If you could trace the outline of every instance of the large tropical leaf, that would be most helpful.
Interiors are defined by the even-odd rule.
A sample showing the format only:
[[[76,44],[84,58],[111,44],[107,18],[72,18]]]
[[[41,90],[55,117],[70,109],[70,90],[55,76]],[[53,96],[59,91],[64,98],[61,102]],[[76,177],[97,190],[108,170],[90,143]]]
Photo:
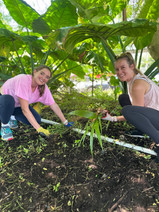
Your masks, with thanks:
[[[42,40],[35,36],[24,36],[23,38],[22,36],[22,41],[24,41],[26,45],[30,42],[31,46],[32,46],[32,50],[36,58],[37,61],[39,59],[40,61],[41,59],[40,64],[44,64],[45,63],[41,63],[45,53],[42,51],[45,51],[46,45],[46,43]],[[29,52],[27,53],[30,54],[30,49],[26,48],[25,47],[25,51]],[[24,47],[24,44],[23,45]]]
[[[28,27],[26,28],[32,29],[32,24],[33,20],[38,18],[40,15],[31,7],[24,1],[22,0],[3,0],[4,3],[9,12],[12,17],[18,24],[23,26],[24,27]]]
[[[73,49],[76,44],[87,39],[95,39],[106,40],[111,36],[115,36],[113,35],[119,36],[123,36],[121,35],[133,37],[142,36],[148,33],[148,32],[152,32],[152,33],[156,31],[156,23],[154,22],[149,22],[148,20],[144,19],[138,19],[136,20],[123,22],[115,24],[106,25],[100,24],[88,24],[77,26],[71,29],[66,37],[64,46],[68,52],[72,52]]]
[[[137,12],[137,18],[145,18],[149,20],[158,20],[159,16],[159,1],[157,0],[144,0],[146,1],[142,1],[142,3],[140,7]],[[149,41],[147,40],[148,36],[146,39],[139,38],[141,39],[136,42],[135,40],[135,44],[138,49],[142,49],[145,45],[142,45],[147,42],[147,45],[149,49],[149,52],[153,59],[157,60],[159,56],[159,50],[158,52],[159,46],[158,31],[156,31],[152,39],[150,37]],[[151,45],[150,43],[151,41]]]
[[[33,32],[36,32],[42,34],[47,34],[51,32],[51,30],[47,23],[41,18],[43,17],[39,17],[38,19],[33,20],[32,24]]]
[[[137,16],[139,18],[145,18],[151,20],[157,20],[159,16],[159,1],[157,0],[147,0],[143,1],[143,4],[141,8],[140,7],[140,11]]]
[[[68,57],[68,54],[62,49],[55,49],[54,51],[50,51],[50,55],[55,61],[62,60],[67,57]]]
[[[78,15],[77,17],[76,8],[67,0],[52,0],[51,6],[50,6],[45,14],[41,16],[47,23],[49,26],[51,30],[55,30],[63,27],[76,25],[77,23]],[[37,22],[39,20],[38,18]]]
[[[145,0],[142,5],[140,9],[140,11],[137,16],[139,18],[146,18],[147,15],[149,11],[149,7],[150,8],[153,1],[154,0]]]
[[[69,77],[71,74],[72,73],[78,76],[79,77],[84,79],[85,73],[83,70],[82,66],[77,63],[77,62],[69,60],[68,58],[67,61],[65,62],[67,62],[64,68],[66,69],[64,70],[70,70],[69,73]]]
[[[106,3],[105,0],[97,0],[99,1],[95,0],[90,0],[92,1],[88,0],[69,0],[71,3],[72,4],[77,8],[78,8],[78,12],[80,13],[84,13],[85,8],[88,9],[89,9],[102,6],[104,7]],[[113,0],[107,0],[107,4],[108,4]]]
[[[36,45],[38,45],[38,37],[36,36],[21,36],[15,33],[3,28],[0,28],[0,48],[9,47],[10,49],[10,50],[14,51],[19,49],[25,42],[25,44],[28,43],[32,43],[34,46],[36,41]]]
[[[86,19],[94,23],[100,22],[101,23],[106,23],[113,20],[116,16],[118,14],[126,7],[126,4],[130,1],[128,0],[124,0],[126,1],[120,0],[107,0],[109,1],[101,0],[97,0],[99,1],[93,0],[73,0],[69,0],[77,9],[78,7],[78,12],[81,17]],[[102,19],[100,18],[103,17]]]
[[[140,50],[138,49],[142,49],[150,45],[153,37],[154,33],[147,33],[146,35],[142,37],[138,37],[134,39],[134,44],[136,48],[136,49]]]
[[[53,31],[52,32],[45,36],[42,37],[46,40],[47,45],[51,47],[49,48],[55,49],[56,47],[61,45],[69,30],[73,28],[71,27],[66,27]]]
[[[157,0],[153,0],[153,1],[149,9],[149,11],[146,17],[147,19],[152,20],[157,20],[159,16],[159,1]]]
[[[0,28],[0,38],[1,36],[0,42],[2,38],[7,38],[9,40],[13,39],[14,40],[20,38],[20,36],[15,33],[8,30],[4,28]]]
[[[98,18],[104,15],[107,17],[108,15],[109,10],[108,7],[106,8],[102,5],[104,4],[103,1],[98,4],[97,5],[97,1],[89,2],[91,1],[87,2],[89,1],[83,1],[69,0],[78,10],[79,15],[83,18],[88,19],[86,20],[92,21],[94,18],[94,20],[98,20]]]
[[[1,20],[0,21],[0,28],[5,28],[5,26]]]
[[[2,28],[0,28],[0,56],[4,56],[7,57],[9,53],[10,50],[14,50],[15,52],[15,47],[14,49],[13,44],[15,44],[17,40],[17,42],[16,48],[18,49],[22,44],[21,39],[21,37],[15,33],[12,32],[6,29]]]

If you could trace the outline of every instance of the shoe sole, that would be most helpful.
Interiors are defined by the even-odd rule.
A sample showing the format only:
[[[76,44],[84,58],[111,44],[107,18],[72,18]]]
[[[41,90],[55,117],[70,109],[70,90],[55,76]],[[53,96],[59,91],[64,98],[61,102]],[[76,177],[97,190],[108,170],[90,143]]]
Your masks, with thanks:
[[[1,139],[1,140],[6,141],[10,141],[14,139],[15,138],[10,138],[7,140],[6,140],[2,138]]]

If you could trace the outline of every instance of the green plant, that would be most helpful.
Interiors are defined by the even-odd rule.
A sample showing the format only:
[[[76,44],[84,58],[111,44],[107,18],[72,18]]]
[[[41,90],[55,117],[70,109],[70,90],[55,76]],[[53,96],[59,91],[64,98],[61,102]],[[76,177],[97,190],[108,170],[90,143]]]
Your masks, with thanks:
[[[58,191],[60,186],[60,182],[59,182],[54,186],[53,187],[53,191],[57,192]]]
[[[89,120],[86,125],[85,128],[85,132],[82,137],[80,141],[81,141],[81,143],[85,141],[86,134],[87,135],[91,136],[90,137],[90,150],[93,158],[93,140],[96,134],[96,136],[99,142],[101,148],[103,149],[103,146],[101,138],[101,133],[102,129],[101,122],[101,116],[100,114],[85,110],[75,110],[77,111],[73,111],[68,114],[73,115],[75,115],[80,116],[86,118],[90,119]]]

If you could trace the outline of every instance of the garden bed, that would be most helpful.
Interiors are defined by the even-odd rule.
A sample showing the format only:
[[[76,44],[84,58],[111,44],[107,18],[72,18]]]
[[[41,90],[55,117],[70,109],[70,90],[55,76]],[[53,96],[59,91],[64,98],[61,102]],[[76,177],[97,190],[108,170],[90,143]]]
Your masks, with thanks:
[[[104,151],[101,150],[97,139],[94,139],[93,157],[91,156],[88,136],[83,143],[80,145],[81,135],[74,131],[63,126],[52,126],[42,123],[45,128],[49,127],[53,135],[48,139],[44,139],[37,134],[34,129],[19,123],[19,128],[14,131],[14,140],[7,142],[1,141],[0,146],[0,164],[1,168],[0,177],[0,211],[5,212],[19,212],[24,211],[29,212],[49,212],[53,211],[60,212],[104,212],[117,211],[125,212],[130,211],[141,212],[148,211],[152,212],[159,211],[159,166],[154,160],[155,157],[141,153],[113,144],[103,141],[103,145]],[[106,122],[102,122],[103,130],[102,134],[114,138],[122,138],[126,143],[131,143],[153,149],[153,143],[149,138],[139,139],[133,139],[124,135],[125,130],[129,127],[122,123],[110,124],[106,131]],[[81,127],[85,125],[86,120],[81,118],[78,121]],[[45,110],[42,117],[52,119],[49,114],[45,115]]]

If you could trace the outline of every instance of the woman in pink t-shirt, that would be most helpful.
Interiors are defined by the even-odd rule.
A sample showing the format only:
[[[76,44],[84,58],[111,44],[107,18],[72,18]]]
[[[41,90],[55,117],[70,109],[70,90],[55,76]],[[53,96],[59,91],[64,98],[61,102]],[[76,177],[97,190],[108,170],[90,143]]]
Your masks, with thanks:
[[[1,139],[8,141],[13,139],[13,135],[10,128],[14,128],[18,127],[17,124],[17,120],[27,124],[32,125],[36,129],[38,133],[44,136],[48,136],[50,135],[49,131],[40,126],[41,120],[40,116],[34,109],[30,104],[40,102],[46,105],[49,105],[50,107],[61,120],[65,126],[69,127],[73,125],[73,122],[69,122],[67,121],[58,105],[56,104],[48,87],[46,84],[51,77],[51,71],[49,67],[44,65],[41,65],[34,70],[32,75],[20,74],[6,81],[3,85],[0,90],[1,95],[0,96],[0,109],[1,131]]]

